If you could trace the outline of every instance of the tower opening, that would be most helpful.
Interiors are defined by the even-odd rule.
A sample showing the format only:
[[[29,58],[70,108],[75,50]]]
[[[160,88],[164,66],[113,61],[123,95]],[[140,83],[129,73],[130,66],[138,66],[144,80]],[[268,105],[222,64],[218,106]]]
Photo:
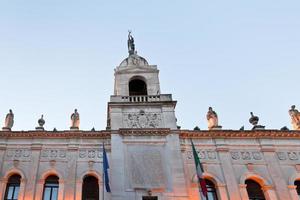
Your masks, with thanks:
[[[132,96],[138,96],[147,95],[147,86],[145,82],[143,80],[139,79],[134,79],[129,82],[129,95]]]

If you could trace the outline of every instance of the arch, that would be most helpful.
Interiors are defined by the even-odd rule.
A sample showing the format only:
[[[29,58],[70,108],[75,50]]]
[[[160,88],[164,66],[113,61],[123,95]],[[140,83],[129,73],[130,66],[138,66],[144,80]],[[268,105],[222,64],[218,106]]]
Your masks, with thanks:
[[[210,180],[211,181],[217,186],[223,186],[226,184],[222,182],[217,176],[207,172],[204,172],[203,174],[203,178],[206,179]],[[192,178],[192,183],[196,183],[198,182],[197,178],[197,174],[195,173]]]
[[[97,200],[101,199],[100,198],[100,187],[98,178],[92,175],[88,175],[84,177],[82,185],[82,200],[92,199]]]
[[[99,199],[100,199],[103,189],[101,189],[102,187],[102,175],[100,175],[97,171],[93,170],[87,170],[89,171],[85,171],[78,176],[76,182],[76,196],[75,200],[81,200],[82,198],[82,186],[84,178],[88,176],[92,176],[98,179],[99,191]]]
[[[17,174],[21,176],[21,181],[27,180],[26,179],[24,172],[20,169],[14,168],[12,168],[6,172],[3,178],[3,179],[7,181],[8,180],[10,176]]]
[[[25,173],[20,169],[14,167],[6,171],[6,172],[3,177],[2,181],[0,181],[0,198],[3,199],[5,194],[6,189],[9,178],[14,175],[18,175],[21,176],[20,185],[19,193],[18,198],[18,199],[23,200],[25,193],[26,180]]]
[[[252,200],[252,199],[255,200],[265,200],[266,198],[266,196],[262,188],[261,184],[256,181],[252,179],[248,179],[245,181],[246,187],[246,189],[248,194],[248,198]]]
[[[129,96],[141,96],[146,95],[148,94],[147,87],[147,82],[145,78],[141,76],[134,76],[130,78],[128,84],[129,92]]]
[[[102,183],[102,175],[100,175],[97,171],[93,170],[89,170],[84,172],[79,176],[79,180],[77,180],[80,181],[80,180],[83,181],[83,179],[87,176],[93,176],[98,179],[99,183]]]
[[[55,169],[48,169],[47,171],[43,172],[41,176],[40,181],[45,181],[46,178],[52,175],[54,175],[58,177],[59,178],[59,182],[63,182],[64,178],[63,180],[61,173],[59,172]]]
[[[43,195],[45,180],[46,182],[47,177],[52,176],[57,176],[59,180],[58,199],[63,199],[64,197],[64,180],[62,174],[57,170],[53,168],[52,168],[43,172],[40,176],[36,190],[36,199],[42,199]]]
[[[59,193],[59,177],[56,175],[49,175],[45,180],[45,182],[43,186],[43,199],[58,199]]]
[[[261,176],[257,174],[252,172],[250,172],[243,174],[240,178],[240,183],[241,185],[245,184],[245,181],[249,179],[253,180],[259,183],[261,186],[262,187],[266,185],[271,185],[266,179]]]

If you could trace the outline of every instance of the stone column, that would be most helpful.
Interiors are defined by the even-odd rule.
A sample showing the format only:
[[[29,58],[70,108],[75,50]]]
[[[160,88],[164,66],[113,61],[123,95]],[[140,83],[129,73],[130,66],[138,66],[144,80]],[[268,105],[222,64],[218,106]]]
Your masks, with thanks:
[[[180,143],[179,138],[179,134],[175,132],[166,136],[167,141],[166,145],[169,158],[169,169],[171,169],[172,183],[172,188],[174,197],[179,197],[183,198],[188,196],[186,188],[187,188],[184,173],[184,168],[183,159],[181,153]]]
[[[201,198],[199,192],[199,188],[198,190],[197,186],[197,185],[190,188],[189,189],[189,200],[201,200]]]
[[[234,169],[231,162],[231,157],[229,153],[229,148],[219,147],[217,149],[221,163],[221,166],[226,183],[228,191],[229,197],[231,199],[237,200],[241,200],[240,192],[237,181],[234,174]]]
[[[99,190],[99,200],[103,200],[106,199],[111,199],[109,198],[108,197],[109,193],[105,193],[106,197],[105,195],[104,199],[103,198],[103,192],[105,192],[103,189],[103,181],[102,180],[98,180]]]
[[[64,180],[59,180],[59,185],[58,196],[58,200],[64,200]]]
[[[4,163],[4,157],[6,149],[6,144],[0,144],[0,174],[3,174],[2,170]],[[6,186],[7,181],[6,179],[2,179],[2,181],[0,178],[0,199],[4,199],[4,194]]]
[[[83,181],[81,180],[77,180],[76,185],[76,195],[75,200],[81,200],[82,196],[82,189]]]
[[[268,186],[266,185],[262,187],[262,189],[264,193],[266,200],[276,200],[278,199],[276,194],[272,186]]]
[[[0,199],[4,199],[5,191],[8,180],[9,179],[3,178],[0,180]]]
[[[295,185],[288,185],[288,187],[290,194],[292,198],[292,200],[299,200],[299,198],[296,190],[297,186]]]
[[[43,189],[45,181],[45,179],[40,179],[37,181],[36,188],[35,200],[41,200],[42,198],[43,193]]]
[[[18,196],[18,200],[23,200],[25,195],[26,187],[25,189],[26,185],[26,179],[22,178],[21,180],[19,192]]]
[[[123,144],[121,136],[119,135],[117,131],[115,131],[111,136],[111,148],[110,171],[112,171],[111,176],[111,188],[112,192],[111,199],[114,200],[124,200],[125,198],[125,193],[124,195],[125,190],[125,186],[124,184],[125,180],[124,167],[125,163],[124,158],[124,144]]]
[[[72,144],[68,146],[68,152],[67,152],[69,160],[68,158],[68,161],[66,171],[67,172],[64,184],[64,192],[65,190],[64,200],[75,200],[76,179],[77,159],[78,150],[78,146],[74,144]]]
[[[240,190],[241,199],[244,200],[249,200],[247,189],[246,187],[248,186],[245,184],[239,184]]]
[[[291,200],[291,197],[288,189],[287,184],[282,173],[281,169],[276,156],[274,148],[266,147],[262,147],[262,151],[264,155],[265,160],[267,163],[267,168],[276,189],[277,194],[279,199],[286,200]]]
[[[228,200],[228,197],[226,189],[226,185],[224,184],[217,184],[216,187],[216,191],[217,189],[220,199],[221,200]]]
[[[39,144],[34,143],[31,147],[31,161],[29,165],[30,167],[30,171],[29,171],[27,179],[31,181],[29,181],[27,182],[25,195],[25,199],[35,199],[36,186],[38,170],[39,166],[40,154],[41,148],[41,144]]]

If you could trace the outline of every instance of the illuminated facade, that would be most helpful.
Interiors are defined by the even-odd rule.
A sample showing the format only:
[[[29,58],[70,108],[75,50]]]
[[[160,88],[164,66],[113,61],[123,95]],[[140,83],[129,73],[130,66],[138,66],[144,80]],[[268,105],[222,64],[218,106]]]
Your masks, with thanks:
[[[114,200],[200,200],[190,139],[195,145],[204,168],[204,176],[206,180],[209,193],[209,199],[230,200],[264,199],[271,200],[298,200],[297,185],[300,185],[300,136],[299,131],[258,129],[254,130],[223,130],[219,127],[208,131],[192,130],[181,130],[177,128],[175,113],[176,102],[171,95],[161,93],[157,66],[149,65],[147,61],[135,52],[133,41],[129,38],[129,55],[115,70],[115,83],[114,92],[108,104],[107,123],[106,131],[82,131],[75,126],[69,131],[45,131],[39,126],[36,131],[12,131],[5,129],[0,132],[0,199],[39,200],[43,199],[74,200],[101,200],[105,199]],[[103,192],[102,159],[102,146],[103,142],[107,151],[110,165],[109,175],[112,193]]]

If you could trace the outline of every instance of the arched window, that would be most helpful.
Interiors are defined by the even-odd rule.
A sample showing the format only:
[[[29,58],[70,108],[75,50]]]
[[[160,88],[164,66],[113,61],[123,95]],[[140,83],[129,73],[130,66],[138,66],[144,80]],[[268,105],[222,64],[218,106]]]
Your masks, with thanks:
[[[299,198],[300,200],[300,180],[296,180],[294,183],[295,187],[296,185],[296,190]]]
[[[93,176],[86,176],[83,181],[82,192],[82,200],[99,200],[99,188],[98,179]]]
[[[207,179],[205,179],[207,189],[208,193],[207,196],[208,194],[207,198],[208,196],[207,200],[218,200],[216,188],[214,183],[211,181]]]
[[[20,175],[12,175],[9,179],[7,183],[6,192],[5,191],[5,196],[4,200],[18,200],[18,196],[20,187],[20,183],[21,177]]]
[[[247,185],[246,187],[249,199],[250,200],[265,200],[265,197],[262,190],[260,185],[256,182],[250,179],[248,180],[246,180],[245,183]]]
[[[135,78],[136,79],[131,80],[129,83],[129,95],[132,96],[138,96],[147,95],[147,86],[146,84],[143,80]]]
[[[53,175],[49,176],[48,176],[45,182],[44,187],[43,196],[43,200],[57,200],[58,198],[59,181],[59,178],[57,176]]]

